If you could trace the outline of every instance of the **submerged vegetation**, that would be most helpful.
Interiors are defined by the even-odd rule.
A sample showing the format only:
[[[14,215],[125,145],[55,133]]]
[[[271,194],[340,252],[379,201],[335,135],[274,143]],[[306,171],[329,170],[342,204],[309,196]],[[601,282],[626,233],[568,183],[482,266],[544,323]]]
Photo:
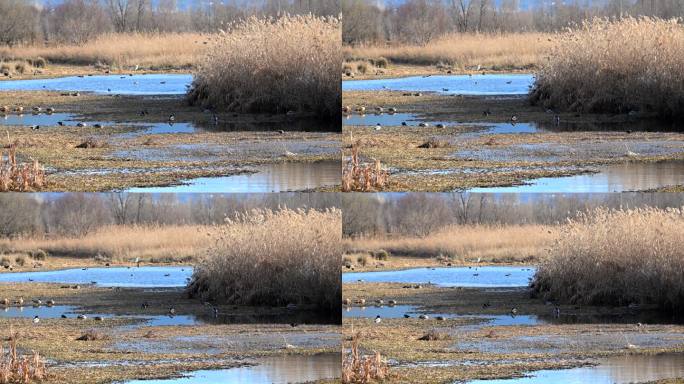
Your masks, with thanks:
[[[596,19],[584,22],[579,28],[570,30],[558,38],[547,63],[538,75],[536,84],[530,99],[547,107],[580,112],[641,113],[655,113],[662,117],[671,118],[684,115],[684,55],[684,26],[676,20],[665,20],[647,17],[635,18],[630,17],[615,21]]]
[[[340,313],[341,281],[339,273],[339,257],[341,250],[341,211],[335,208],[326,210],[256,209],[247,213],[237,215],[209,233],[212,245],[196,266],[188,289],[190,294],[205,299],[234,304],[284,306],[289,305],[310,305],[321,311]]]
[[[191,102],[227,111],[287,113],[291,112],[314,113],[320,116],[330,118],[339,118],[339,107],[341,103],[341,84],[339,78],[339,66],[342,59],[341,48],[341,20],[332,17],[300,16],[286,15],[278,18],[252,18],[234,24],[211,40],[206,55],[200,63],[189,97]]]
[[[682,209],[668,208],[611,209],[599,208],[591,212],[578,214],[577,218],[571,219],[563,227],[557,243],[552,246],[549,259],[540,266],[533,285],[536,291],[549,298],[579,304],[612,305],[627,305],[654,304],[674,312],[684,313],[684,251],[681,245],[684,241],[684,213]]]

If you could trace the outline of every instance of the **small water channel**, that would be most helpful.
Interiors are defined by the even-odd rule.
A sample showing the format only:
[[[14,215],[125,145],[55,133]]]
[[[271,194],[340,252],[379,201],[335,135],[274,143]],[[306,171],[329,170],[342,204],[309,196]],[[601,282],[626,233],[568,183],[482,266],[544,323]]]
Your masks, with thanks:
[[[617,384],[642,383],[674,378],[680,378],[684,376],[684,354],[673,354],[645,355],[631,355],[611,357],[598,360],[597,365],[567,369],[535,371],[524,377],[508,379],[475,380],[467,382],[471,384],[545,384],[552,383],[575,384]]]
[[[202,383],[227,384],[243,383],[248,384],[274,384],[305,383],[318,380],[339,378],[341,374],[341,358],[339,354],[329,353],[327,354],[307,355],[291,355],[268,357],[256,360],[254,365],[236,368],[213,370],[203,370],[190,372],[180,378],[153,380],[135,380],[126,382],[123,384],[198,384]]]
[[[424,92],[434,92],[444,94],[479,95],[523,95],[528,93],[534,81],[534,76],[530,74],[476,74],[474,75],[449,75],[415,76],[399,78],[368,80],[349,80],[341,82],[343,91],[378,91],[382,90]]]
[[[390,271],[368,272],[359,272],[343,273],[342,278],[343,283],[364,282],[394,282],[414,284],[424,284],[429,283],[449,287],[521,287],[528,286],[536,270],[534,267],[485,266],[484,266],[482,267],[451,267],[429,268],[418,268]]]
[[[43,79],[16,80],[0,81],[0,91],[45,90],[54,91],[91,92],[105,94],[136,95],[181,95],[186,93],[192,81],[192,75],[188,74],[132,74],[122,74],[120,75],[73,76]]]
[[[146,193],[236,193],[259,193],[297,191],[308,190],[322,187],[339,185],[341,181],[341,167],[339,161],[323,161],[310,163],[298,162],[291,162],[263,165],[255,168],[256,173],[249,173],[230,176],[197,178],[185,181],[180,185],[157,187],[145,187],[131,188],[127,192]]]
[[[192,274],[193,267],[119,267],[99,268],[69,269],[50,271],[0,273],[0,283],[13,282],[32,282],[78,284],[95,284],[107,287],[184,287]]]
[[[534,179],[523,185],[503,187],[488,187],[472,188],[468,192],[481,193],[603,193],[635,191],[654,189],[666,186],[684,184],[684,161],[678,160],[658,162],[630,162],[597,167],[597,173],[582,174],[565,177],[553,177]]]

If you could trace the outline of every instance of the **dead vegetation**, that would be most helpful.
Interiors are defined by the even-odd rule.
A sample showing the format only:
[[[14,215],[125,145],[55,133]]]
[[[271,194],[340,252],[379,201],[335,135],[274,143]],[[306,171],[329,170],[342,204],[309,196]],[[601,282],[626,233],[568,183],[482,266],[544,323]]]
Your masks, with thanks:
[[[188,290],[190,294],[204,299],[235,304],[281,306],[293,304],[314,307],[321,312],[340,313],[341,282],[339,272],[339,258],[341,251],[341,211],[337,209],[318,210],[310,209],[291,210],[282,208],[278,210],[256,209],[244,214],[238,214],[210,232],[210,241],[213,245],[196,266]]]
[[[40,190],[44,188],[46,184],[46,179],[43,167],[36,161],[25,164],[20,164],[17,159],[17,144],[11,144],[6,147],[6,151],[0,150],[0,192],[27,192]]]
[[[548,61],[539,74],[531,98],[533,102],[542,104],[547,107],[579,112],[638,113],[656,113],[662,117],[671,118],[684,115],[684,73],[681,69],[684,65],[684,26],[677,20],[665,20],[647,17],[628,17],[617,21],[599,18],[584,22],[580,27],[568,31],[556,40]]]
[[[371,356],[363,356],[359,350],[359,346],[361,335],[357,333],[352,337],[351,348],[349,355],[344,354],[342,364],[342,384],[364,384],[382,381],[389,378],[389,368],[387,364],[383,359],[380,353],[376,352]]]
[[[348,162],[343,166],[342,175],[342,192],[352,192],[356,191],[361,192],[379,191],[386,187],[389,181],[389,172],[383,169],[380,161],[376,160],[370,164],[361,164],[359,157],[359,150],[360,146],[358,143],[351,146],[351,156]]]
[[[17,334],[11,332],[7,353],[0,344],[0,384],[29,384],[43,381],[48,377],[46,367],[44,361],[38,353],[34,352],[29,356],[19,354],[17,344]]]
[[[628,305],[655,304],[666,310],[680,313],[684,312],[684,250],[681,246],[684,242],[684,213],[682,209],[666,208],[612,209],[599,208],[591,212],[579,214],[576,219],[570,219],[561,232],[556,244],[552,246],[549,259],[540,266],[533,284],[536,291],[549,298],[577,304],[614,305]]]
[[[251,17],[245,21],[234,24],[213,38],[196,74],[189,100],[207,107],[231,111],[285,113],[315,113],[322,118],[340,118],[341,84],[339,78],[339,66],[341,62],[341,21],[333,17],[297,16],[285,15],[274,19]]]

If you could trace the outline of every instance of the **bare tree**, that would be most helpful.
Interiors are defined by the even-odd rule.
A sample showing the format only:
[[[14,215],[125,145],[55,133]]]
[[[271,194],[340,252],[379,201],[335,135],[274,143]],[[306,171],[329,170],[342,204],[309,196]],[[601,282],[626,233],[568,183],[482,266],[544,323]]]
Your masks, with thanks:
[[[128,29],[128,22],[130,11],[130,7],[131,5],[129,0],[106,0],[115,30],[118,32],[126,32]]]

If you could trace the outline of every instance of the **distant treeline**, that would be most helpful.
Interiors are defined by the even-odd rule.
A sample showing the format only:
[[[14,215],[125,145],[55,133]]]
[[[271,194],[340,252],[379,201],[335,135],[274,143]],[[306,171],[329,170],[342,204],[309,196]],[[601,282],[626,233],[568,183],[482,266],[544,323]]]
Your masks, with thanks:
[[[456,32],[473,32],[494,33],[535,31],[542,32],[556,31],[595,17],[617,18],[627,16],[638,16],[642,15],[670,19],[684,16],[684,0],[647,0],[565,1],[537,0],[529,1],[527,7],[520,7],[520,0],[404,0],[400,1],[356,0],[342,0],[341,6],[344,17],[343,41],[348,44],[367,42],[383,42],[387,41],[423,44],[446,34]]]
[[[340,12],[339,0],[238,0],[216,1],[188,1],[187,5],[179,6],[177,0],[69,0],[36,2],[35,0],[0,0],[0,45],[9,45],[37,43],[58,43],[81,44],[102,34],[114,32],[122,33],[129,32],[215,32],[233,22],[253,15],[266,16],[276,16],[283,13],[298,14],[312,14],[322,16],[337,16]]]
[[[643,207],[666,208],[681,208],[684,204],[684,194],[668,193],[583,194],[497,194],[443,193],[425,193],[389,194],[342,194],[343,214],[343,231],[345,236],[399,234],[424,236],[446,226],[455,224],[484,225],[533,224],[553,225],[574,217],[580,212],[587,212],[598,207],[613,208],[639,208]]]
[[[101,227],[114,224],[141,225],[209,225],[223,223],[225,219],[256,208],[276,210],[280,207],[292,209],[305,208],[321,209],[339,207],[339,195],[332,193],[250,194],[183,195],[169,194],[151,195],[147,194],[109,193],[96,194],[74,193],[64,194],[0,194],[0,237],[14,237],[24,235],[59,235],[82,236],[94,231]]]

